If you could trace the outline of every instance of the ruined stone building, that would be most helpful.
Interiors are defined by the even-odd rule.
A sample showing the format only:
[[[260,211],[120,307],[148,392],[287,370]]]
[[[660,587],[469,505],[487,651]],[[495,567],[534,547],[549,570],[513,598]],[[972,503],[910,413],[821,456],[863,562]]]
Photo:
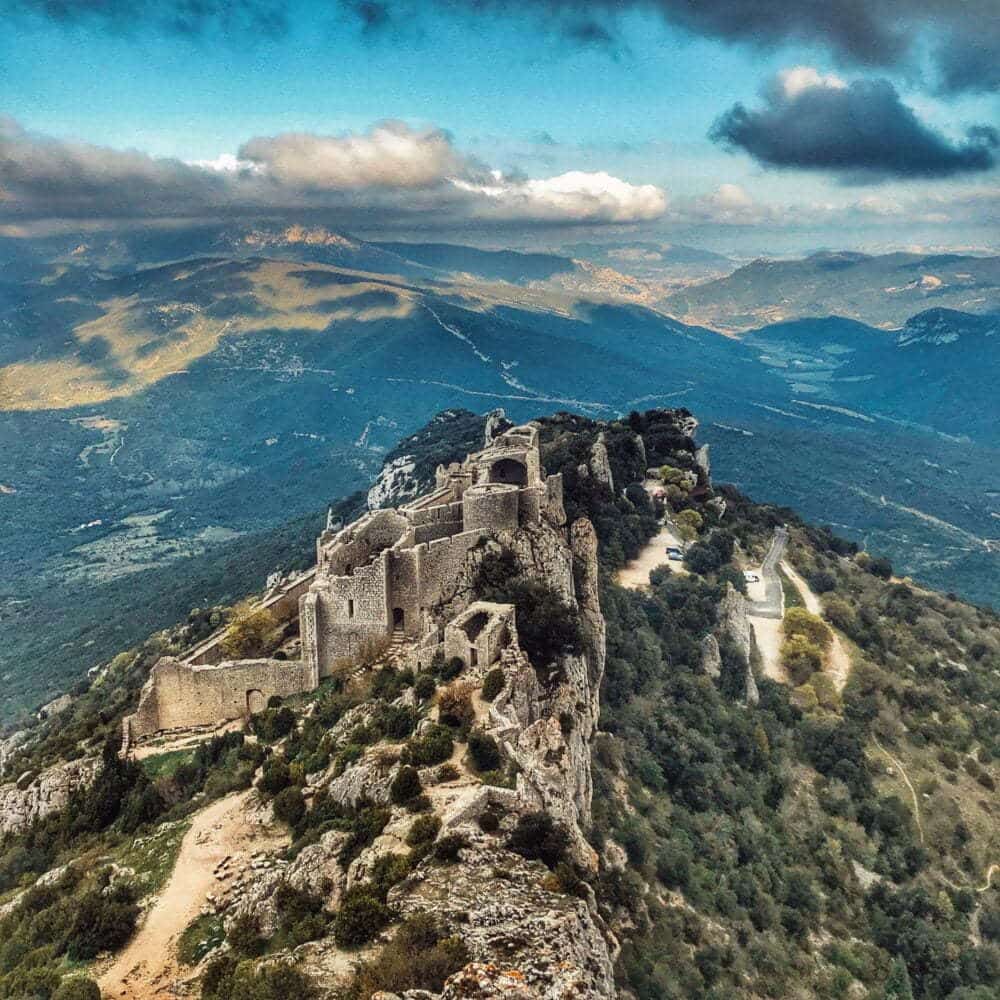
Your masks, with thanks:
[[[512,608],[501,605],[470,605],[459,582],[471,551],[501,533],[539,524],[544,512],[554,523],[564,523],[561,476],[546,476],[540,462],[537,426],[529,425],[504,430],[481,451],[436,472],[436,489],[402,507],[374,510],[344,528],[328,528],[318,537],[316,568],[278,588],[262,602],[279,620],[299,617],[302,659],[224,660],[217,634],[193,650],[184,660],[166,656],[155,665],[141,695],[137,713],[125,720],[125,742],[163,730],[215,725],[262,710],[272,695],[285,696],[316,688],[322,680],[347,667],[366,641],[387,637],[410,648],[413,666],[425,666],[436,651],[460,657],[467,666],[484,666],[498,659],[504,646],[517,639]]]

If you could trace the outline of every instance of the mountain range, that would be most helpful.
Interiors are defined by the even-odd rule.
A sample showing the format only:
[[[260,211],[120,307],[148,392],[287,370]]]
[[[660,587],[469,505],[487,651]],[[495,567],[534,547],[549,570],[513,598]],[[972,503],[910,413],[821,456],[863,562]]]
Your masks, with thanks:
[[[0,259],[17,262],[0,283],[0,530],[0,621],[19,626],[0,658],[5,716],[33,706],[111,651],[222,595],[212,559],[234,562],[223,593],[234,599],[281,565],[281,549],[259,541],[295,517],[317,518],[317,498],[335,498],[367,486],[391,446],[440,410],[505,408],[517,420],[559,408],[605,418],[653,405],[684,405],[699,413],[718,478],[753,495],[792,506],[893,559],[898,571],[982,602],[1000,602],[996,522],[1000,490],[995,393],[995,319],[985,312],[919,311],[895,332],[845,317],[811,317],[752,329],[740,339],[676,320],[654,305],[649,281],[574,257],[434,245],[373,244],[323,230],[216,227],[87,238],[0,241]],[[819,277],[845,274],[825,257],[795,264]],[[965,258],[953,267],[986,277],[997,262]],[[880,272],[900,264],[867,257],[847,270]],[[726,310],[726,279],[690,289],[717,289],[719,314]],[[868,285],[872,308],[883,293]]]

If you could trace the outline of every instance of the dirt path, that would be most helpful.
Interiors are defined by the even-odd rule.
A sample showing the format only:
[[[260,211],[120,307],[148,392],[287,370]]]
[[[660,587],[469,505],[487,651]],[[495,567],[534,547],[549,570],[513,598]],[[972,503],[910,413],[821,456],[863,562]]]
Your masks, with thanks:
[[[847,681],[851,670],[851,661],[847,650],[839,635],[831,628],[832,640],[823,672],[830,676],[838,692],[842,692]],[[818,598],[806,582],[788,562],[782,562],[781,567],[798,591],[808,611],[817,616],[822,617],[822,607]]]
[[[754,638],[761,657],[761,663],[763,672],[766,677],[779,683],[786,684],[790,683],[787,673],[781,663],[780,656],[780,648],[783,640],[781,619],[750,615],[749,620],[754,630]]]
[[[180,971],[175,954],[177,939],[190,922],[200,913],[208,894],[219,886],[214,870],[225,858],[232,857],[234,869],[247,861],[253,851],[281,846],[288,838],[265,830],[247,819],[245,807],[253,791],[245,791],[216,801],[195,815],[191,827],[183,839],[173,873],[132,940],[98,981],[104,996],[129,1000],[164,1000],[182,995],[174,988]]]
[[[637,558],[628,563],[617,572],[616,581],[619,585],[632,589],[648,588],[650,584],[649,577],[651,571],[667,563],[673,573],[688,574],[681,562],[669,562],[665,549],[669,546],[682,547],[682,543],[668,526],[664,525],[642,550]]]
[[[908,775],[900,761],[887,751],[876,738],[872,737],[873,742],[877,749],[885,755],[899,772],[911,795],[913,806],[915,823],[917,827],[921,844],[925,842],[918,795]]]

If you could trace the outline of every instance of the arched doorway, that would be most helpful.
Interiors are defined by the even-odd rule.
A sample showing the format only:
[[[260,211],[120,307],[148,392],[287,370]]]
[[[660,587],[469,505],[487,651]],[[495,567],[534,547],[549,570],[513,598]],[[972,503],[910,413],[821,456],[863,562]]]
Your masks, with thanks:
[[[403,631],[405,624],[405,614],[402,608],[397,607],[393,609],[393,631]]]
[[[495,462],[490,468],[490,482],[523,486],[527,485],[527,469],[524,463],[512,458],[503,458]]]
[[[246,691],[246,699],[247,715],[251,716],[264,711],[267,703],[263,692],[255,689]]]

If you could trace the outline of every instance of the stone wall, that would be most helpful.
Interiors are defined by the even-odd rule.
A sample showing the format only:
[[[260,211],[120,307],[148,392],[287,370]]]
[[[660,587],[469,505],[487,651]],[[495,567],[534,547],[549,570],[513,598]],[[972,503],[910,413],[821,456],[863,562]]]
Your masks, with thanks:
[[[315,688],[315,682],[308,668],[302,661],[260,660],[226,661],[213,665],[192,665],[171,657],[163,657],[155,664],[142,691],[136,713],[127,720],[133,738],[141,738],[163,730],[204,726],[217,726],[225,722],[246,717],[253,711],[261,710],[272,695],[285,697]]]

